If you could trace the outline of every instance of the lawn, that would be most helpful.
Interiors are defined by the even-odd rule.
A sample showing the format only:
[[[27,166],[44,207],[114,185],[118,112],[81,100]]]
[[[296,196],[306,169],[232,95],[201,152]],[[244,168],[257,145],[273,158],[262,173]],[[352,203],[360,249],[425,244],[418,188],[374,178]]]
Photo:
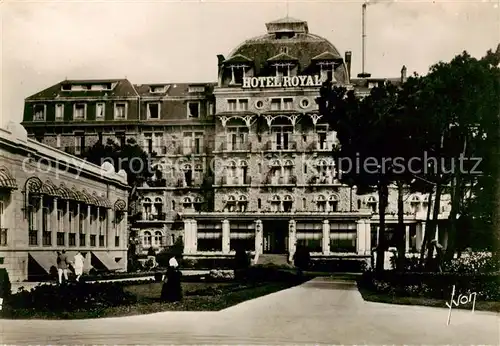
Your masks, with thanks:
[[[68,311],[51,311],[36,309],[19,309],[13,310],[8,314],[3,314],[3,318],[28,319],[78,319],[112,317],[129,316],[168,311],[217,311],[237,304],[291,287],[299,283],[282,282],[240,283],[233,281],[216,283],[188,282],[182,282],[184,298],[179,302],[170,303],[160,301],[162,283],[153,282],[124,286],[124,292],[130,293],[136,297],[136,302],[124,305],[88,308],[84,310]]]

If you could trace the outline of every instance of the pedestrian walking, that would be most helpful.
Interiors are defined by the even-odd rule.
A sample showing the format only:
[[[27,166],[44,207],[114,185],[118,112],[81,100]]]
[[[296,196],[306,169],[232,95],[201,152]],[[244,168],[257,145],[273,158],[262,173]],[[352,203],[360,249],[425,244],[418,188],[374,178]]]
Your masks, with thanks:
[[[83,273],[84,262],[84,258],[82,254],[78,251],[76,255],[74,257],[74,265],[73,265],[76,277],[75,281],[76,280],[78,282],[80,278]]]
[[[59,284],[62,284],[62,277],[64,273],[65,282],[66,281],[68,281],[68,271],[69,263],[67,255],[65,250],[61,250],[63,251],[58,255],[57,261],[58,269],[58,276]]]

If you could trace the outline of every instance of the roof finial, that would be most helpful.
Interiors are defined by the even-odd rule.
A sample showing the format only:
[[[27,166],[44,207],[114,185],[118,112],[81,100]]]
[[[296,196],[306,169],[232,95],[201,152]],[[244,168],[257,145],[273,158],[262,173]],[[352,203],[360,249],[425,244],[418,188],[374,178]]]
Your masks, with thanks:
[[[289,2],[290,1],[286,0],[286,18],[289,18]]]

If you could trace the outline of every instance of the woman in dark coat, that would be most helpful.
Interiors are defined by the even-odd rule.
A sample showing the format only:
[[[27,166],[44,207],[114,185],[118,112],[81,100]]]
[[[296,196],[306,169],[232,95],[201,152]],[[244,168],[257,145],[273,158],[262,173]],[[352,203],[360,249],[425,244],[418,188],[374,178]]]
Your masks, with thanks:
[[[174,302],[182,300],[182,295],[181,278],[182,274],[178,268],[174,266],[169,266],[167,272],[162,289],[161,296],[162,301],[170,302]]]

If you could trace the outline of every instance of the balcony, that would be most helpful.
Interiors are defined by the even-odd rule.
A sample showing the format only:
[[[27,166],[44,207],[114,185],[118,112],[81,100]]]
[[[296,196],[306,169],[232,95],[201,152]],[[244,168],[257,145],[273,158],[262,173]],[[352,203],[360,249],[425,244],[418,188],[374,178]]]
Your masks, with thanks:
[[[166,213],[144,213],[140,212],[136,214],[135,220],[139,222],[142,221],[148,222],[165,221],[166,219]]]
[[[296,141],[279,142],[275,141],[268,141],[265,146],[265,151],[296,151],[298,146]]]
[[[199,181],[202,179],[192,179],[189,181],[185,179],[178,179],[176,184],[175,187],[181,189],[197,188],[201,186],[202,185],[202,181]]]
[[[250,142],[238,142],[232,143],[222,142],[218,147],[219,151],[224,152],[247,152],[252,150],[252,143]]]
[[[167,182],[165,178],[164,180],[163,178],[161,179],[148,179],[146,182],[147,186],[142,186],[145,187],[157,188],[160,187],[165,187],[167,186]]]
[[[226,186],[243,186],[250,185],[251,183],[251,178],[250,176],[244,177],[230,177],[222,176],[219,180],[219,185]]]
[[[276,185],[285,186],[296,185],[297,181],[297,177],[294,175],[290,175],[292,176],[279,176],[281,177],[271,176],[267,177],[264,181],[264,185]]]
[[[310,185],[335,185],[339,184],[337,180],[334,176],[330,175],[324,176],[318,176],[316,175],[309,178],[308,183]]]

